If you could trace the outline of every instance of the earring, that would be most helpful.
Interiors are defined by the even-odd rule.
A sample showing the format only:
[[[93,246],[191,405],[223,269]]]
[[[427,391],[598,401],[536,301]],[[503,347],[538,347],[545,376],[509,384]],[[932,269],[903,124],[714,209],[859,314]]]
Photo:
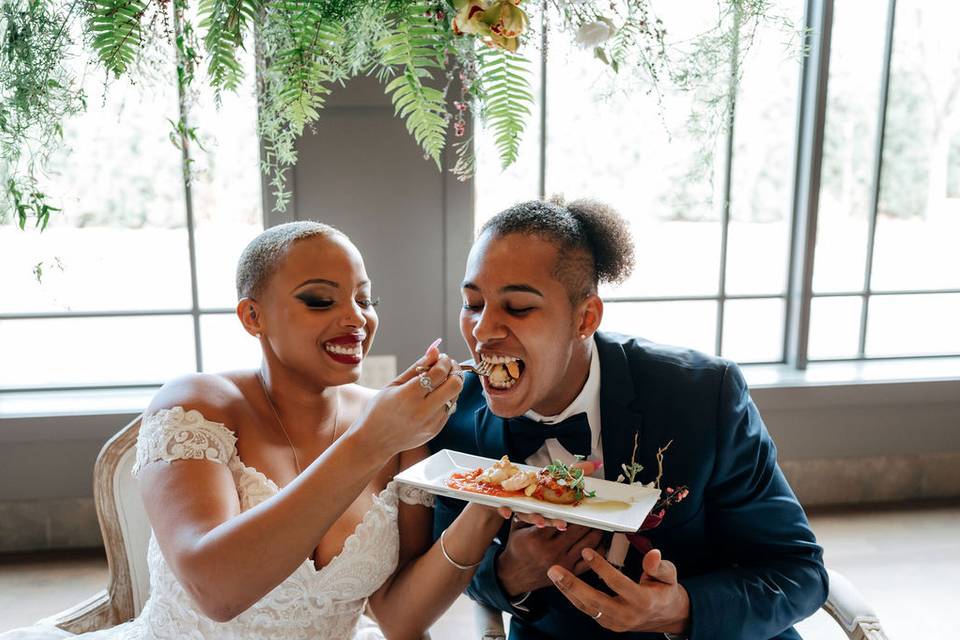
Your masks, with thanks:
[[[580,338],[581,340],[585,340],[586,339],[586,335],[584,334],[580,334]]]

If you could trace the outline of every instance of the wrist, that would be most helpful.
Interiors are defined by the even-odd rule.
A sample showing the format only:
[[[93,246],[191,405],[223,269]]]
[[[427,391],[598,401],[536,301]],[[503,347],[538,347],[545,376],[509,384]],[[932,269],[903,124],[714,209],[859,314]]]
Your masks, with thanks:
[[[496,577],[508,599],[513,601],[532,589],[525,588],[527,585],[517,583],[514,579],[509,570],[510,562],[509,558],[505,558],[506,552],[499,554],[495,561]]]
[[[355,423],[334,445],[343,448],[357,463],[358,467],[364,468],[368,465],[375,469],[382,469],[398,452],[392,451],[388,443],[380,442],[376,438],[365,432],[360,423]]]
[[[674,600],[674,606],[670,607],[671,613],[667,622],[663,629],[664,632],[671,635],[683,637],[689,632],[690,622],[690,604],[689,595],[686,590],[682,585],[676,584],[676,596]]]
[[[474,527],[493,538],[503,525],[505,521],[495,508],[483,506],[477,503],[470,502],[464,509],[462,513],[468,520],[472,528]]]

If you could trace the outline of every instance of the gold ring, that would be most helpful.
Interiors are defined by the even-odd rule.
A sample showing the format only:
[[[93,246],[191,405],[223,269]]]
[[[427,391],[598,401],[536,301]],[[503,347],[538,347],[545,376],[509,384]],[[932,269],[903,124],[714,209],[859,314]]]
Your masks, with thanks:
[[[602,610],[598,610],[597,614],[594,616],[592,616],[594,620],[599,620],[602,615]]]
[[[423,373],[429,370],[431,368],[423,365],[420,365],[415,368],[416,373]]]

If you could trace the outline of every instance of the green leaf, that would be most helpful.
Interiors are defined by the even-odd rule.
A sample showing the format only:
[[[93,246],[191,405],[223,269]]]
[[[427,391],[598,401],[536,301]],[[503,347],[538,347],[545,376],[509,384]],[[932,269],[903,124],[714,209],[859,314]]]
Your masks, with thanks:
[[[208,54],[208,68],[212,86],[216,89],[236,90],[243,78],[242,66],[237,59],[237,49],[243,45],[244,37],[256,17],[263,8],[262,0],[201,0],[199,6],[201,20],[199,26],[206,29],[204,44]]]
[[[529,62],[521,56],[501,49],[489,49],[478,53],[478,77],[480,88],[481,115],[487,128],[496,134],[494,140],[499,152],[502,167],[506,168],[516,160],[519,154],[519,148],[527,117],[531,114],[530,106],[534,100],[529,81]]]
[[[397,21],[390,34],[382,38],[378,43],[381,65],[386,68],[397,67],[397,76],[385,85],[385,93],[391,97],[396,114],[404,120],[408,131],[431,159],[441,168],[441,154],[445,145],[448,121],[445,93],[427,84],[434,79],[430,69],[443,69],[442,54],[445,47],[444,36],[435,22],[422,18],[429,5],[421,3],[412,3]]]
[[[135,59],[143,36],[140,20],[146,10],[146,3],[141,0],[90,0],[87,6],[88,16],[88,29],[97,35],[92,39],[92,44],[102,64],[117,77],[123,74]]]

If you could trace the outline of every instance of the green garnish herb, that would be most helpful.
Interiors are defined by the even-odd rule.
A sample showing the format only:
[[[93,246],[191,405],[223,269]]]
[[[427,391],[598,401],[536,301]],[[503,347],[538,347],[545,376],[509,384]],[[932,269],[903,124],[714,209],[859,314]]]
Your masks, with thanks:
[[[575,500],[580,501],[585,498],[591,498],[596,496],[596,491],[584,491],[585,487],[583,469],[579,467],[571,467],[559,460],[554,460],[554,462],[544,468],[557,480],[561,480],[574,491]],[[577,460],[582,460],[584,456],[576,455]]]

